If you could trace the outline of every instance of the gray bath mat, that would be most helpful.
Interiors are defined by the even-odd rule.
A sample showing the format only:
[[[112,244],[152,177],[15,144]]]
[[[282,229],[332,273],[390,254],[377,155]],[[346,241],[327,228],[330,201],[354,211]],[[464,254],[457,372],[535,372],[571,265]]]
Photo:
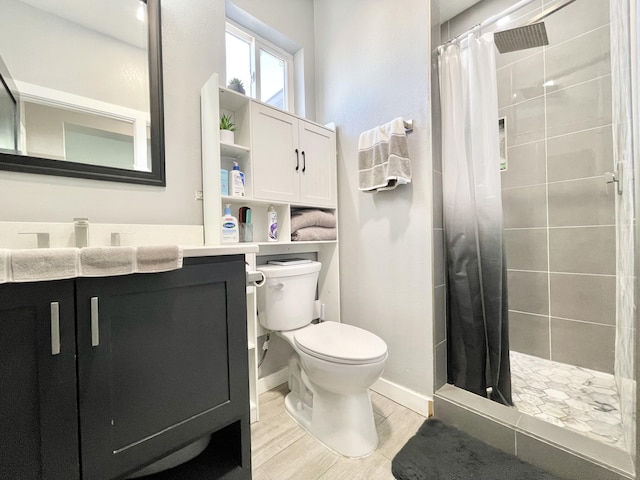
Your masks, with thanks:
[[[558,478],[522,461],[514,456],[486,444],[452,427],[447,426],[437,419],[427,419],[412,439],[405,444],[392,461],[392,473],[397,480],[464,480],[468,479],[479,480],[559,480]]]

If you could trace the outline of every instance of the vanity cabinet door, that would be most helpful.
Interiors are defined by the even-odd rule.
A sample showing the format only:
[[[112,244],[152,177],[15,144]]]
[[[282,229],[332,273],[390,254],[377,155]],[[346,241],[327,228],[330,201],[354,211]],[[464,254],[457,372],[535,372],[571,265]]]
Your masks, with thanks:
[[[79,478],[77,405],[76,397],[74,289],[72,280],[50,282],[0,285],[0,478],[27,480],[73,480]]]
[[[208,258],[201,260],[186,259],[183,269],[163,273],[77,279],[78,382],[82,452],[82,478],[86,480],[109,479],[132,472],[239,418],[245,417],[248,426],[248,400],[246,342],[245,277],[244,255]]]

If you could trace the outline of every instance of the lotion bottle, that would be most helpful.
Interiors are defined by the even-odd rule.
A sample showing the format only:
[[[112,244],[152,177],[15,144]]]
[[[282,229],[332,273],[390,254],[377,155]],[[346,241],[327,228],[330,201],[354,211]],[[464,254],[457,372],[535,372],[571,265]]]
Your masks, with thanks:
[[[222,217],[221,225],[222,223],[221,239],[222,243],[239,243],[239,237],[238,222],[236,217],[231,214],[231,209],[230,204],[226,204],[224,214]]]
[[[245,195],[244,188],[244,183],[243,174],[240,170],[237,162],[234,162],[233,168],[231,172],[231,177],[229,180],[229,186],[231,190],[231,196],[242,197]]]
[[[267,237],[268,241],[272,241],[274,242],[278,241],[278,225],[277,212],[274,206],[270,205],[267,211],[267,227],[268,225]]]

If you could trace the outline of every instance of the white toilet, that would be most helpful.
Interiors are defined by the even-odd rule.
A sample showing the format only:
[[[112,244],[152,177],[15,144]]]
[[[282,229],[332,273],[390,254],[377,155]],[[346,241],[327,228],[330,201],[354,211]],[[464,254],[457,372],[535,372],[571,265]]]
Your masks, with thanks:
[[[321,263],[313,261],[297,259],[285,264],[259,266],[266,279],[264,285],[258,289],[258,315],[260,323],[267,329],[276,332],[293,347],[294,353],[289,360],[289,387],[291,391],[285,399],[285,407],[289,414],[312,435],[332,450],[347,457],[361,457],[372,453],[379,444],[368,389],[382,374],[387,356],[387,347],[384,341],[372,333],[357,327],[331,321],[312,325],[316,289]]]

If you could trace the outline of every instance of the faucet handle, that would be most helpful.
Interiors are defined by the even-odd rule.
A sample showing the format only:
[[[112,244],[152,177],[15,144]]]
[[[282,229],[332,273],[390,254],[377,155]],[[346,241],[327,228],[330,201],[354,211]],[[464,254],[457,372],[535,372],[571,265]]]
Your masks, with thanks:
[[[134,234],[131,232],[112,232],[110,236],[110,245],[113,246],[122,246],[123,244],[122,242],[124,238],[122,237],[132,235]]]
[[[50,248],[50,237],[49,233],[45,232],[19,232],[19,234],[24,235],[36,235],[37,237],[37,248]]]

